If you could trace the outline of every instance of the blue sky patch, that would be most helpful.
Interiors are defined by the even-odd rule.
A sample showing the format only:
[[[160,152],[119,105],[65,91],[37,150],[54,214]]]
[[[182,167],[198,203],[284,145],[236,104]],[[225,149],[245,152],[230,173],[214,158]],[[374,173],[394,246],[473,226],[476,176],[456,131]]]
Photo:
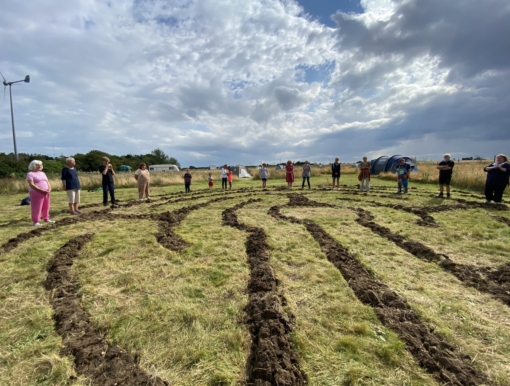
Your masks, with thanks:
[[[331,71],[335,66],[335,61],[331,62],[326,62],[318,66],[308,67],[310,66],[302,65],[296,66],[297,74],[297,81],[303,81],[307,83],[319,82],[321,83],[325,82],[329,80]]]
[[[330,16],[338,11],[341,11],[345,13],[364,13],[364,10],[360,3],[360,0],[297,0],[300,5],[304,8],[305,12],[318,19],[318,21],[330,27],[335,27],[338,25],[333,21],[331,20]]]

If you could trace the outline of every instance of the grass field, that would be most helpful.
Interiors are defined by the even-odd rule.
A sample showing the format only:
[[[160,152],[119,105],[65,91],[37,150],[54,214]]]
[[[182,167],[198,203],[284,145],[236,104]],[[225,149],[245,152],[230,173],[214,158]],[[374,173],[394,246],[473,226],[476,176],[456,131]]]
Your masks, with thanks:
[[[102,208],[102,192],[82,193],[82,215],[68,215],[65,192],[52,192],[52,217],[57,223],[36,228],[31,227],[29,207],[17,206],[26,193],[2,195],[0,227],[0,385],[351,385],[510,385],[510,211],[506,205],[485,205],[478,191],[453,189],[451,200],[436,199],[437,185],[411,183],[409,196],[394,196],[395,182],[374,178],[370,194],[358,194],[356,174],[342,175],[340,190],[332,192],[328,175],[313,176],[311,190],[284,189],[284,180],[269,180],[267,191],[260,190],[260,181],[234,180],[234,191],[208,190],[205,181],[192,185],[192,193],[185,196],[183,186],[152,187],[152,202],[138,203],[136,188],[117,189],[119,208]]]

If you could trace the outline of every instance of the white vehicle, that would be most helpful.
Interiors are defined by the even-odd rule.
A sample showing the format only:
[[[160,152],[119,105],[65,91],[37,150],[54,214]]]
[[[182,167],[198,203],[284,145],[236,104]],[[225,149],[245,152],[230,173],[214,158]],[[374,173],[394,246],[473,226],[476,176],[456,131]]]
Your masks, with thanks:
[[[149,171],[152,172],[178,172],[180,171],[178,167],[176,165],[168,164],[162,164],[158,165],[150,165],[149,167]]]

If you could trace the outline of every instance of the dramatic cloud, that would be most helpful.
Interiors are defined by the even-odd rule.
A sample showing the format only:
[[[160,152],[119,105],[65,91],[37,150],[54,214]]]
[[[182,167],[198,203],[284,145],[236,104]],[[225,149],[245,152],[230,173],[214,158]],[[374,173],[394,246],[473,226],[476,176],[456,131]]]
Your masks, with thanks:
[[[185,165],[236,163],[249,164],[286,158],[324,162],[338,155],[343,161],[358,160],[365,154],[399,153],[436,158],[447,150],[457,156],[478,154],[488,156],[508,150],[510,121],[510,42],[510,3],[501,1],[445,0],[412,1],[360,0],[365,12],[357,14],[338,12],[331,16],[335,29],[319,23],[294,0],[246,0],[242,2],[203,0],[68,1],[57,0],[44,4],[4,0],[0,17],[0,70],[8,80],[18,80],[30,73],[33,82],[12,86],[19,151],[53,154],[53,148],[65,155],[97,149],[117,154],[144,153],[159,147]],[[13,151],[8,95],[0,106],[0,152]]]

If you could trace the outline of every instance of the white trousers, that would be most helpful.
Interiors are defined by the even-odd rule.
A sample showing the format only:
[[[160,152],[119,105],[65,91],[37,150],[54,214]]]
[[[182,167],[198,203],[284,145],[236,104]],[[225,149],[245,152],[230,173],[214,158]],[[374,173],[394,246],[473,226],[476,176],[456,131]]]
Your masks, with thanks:
[[[370,179],[367,177],[363,177],[360,182],[360,191],[361,191],[365,190],[365,186],[366,186],[366,191],[368,192],[370,188]]]

